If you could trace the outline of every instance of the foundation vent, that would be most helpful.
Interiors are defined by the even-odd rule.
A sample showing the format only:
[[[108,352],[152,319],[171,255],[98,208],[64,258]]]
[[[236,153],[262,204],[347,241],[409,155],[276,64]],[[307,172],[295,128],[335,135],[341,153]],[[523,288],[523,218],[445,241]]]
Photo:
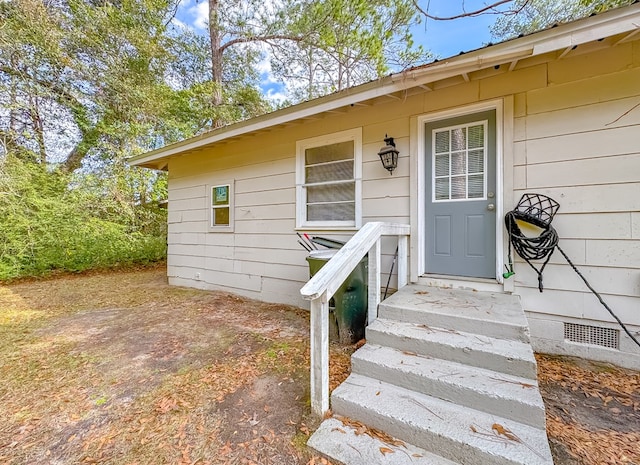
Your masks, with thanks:
[[[569,341],[579,343],[595,345],[615,349],[619,349],[619,330],[601,327],[569,323],[564,323],[564,338]]]

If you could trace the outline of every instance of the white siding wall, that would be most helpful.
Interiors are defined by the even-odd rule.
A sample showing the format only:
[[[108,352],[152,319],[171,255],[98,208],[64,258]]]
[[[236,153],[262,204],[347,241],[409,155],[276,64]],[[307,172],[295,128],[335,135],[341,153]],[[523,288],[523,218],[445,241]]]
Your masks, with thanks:
[[[277,130],[171,160],[169,166],[169,232],[168,273],[171,284],[213,289],[223,289],[264,300],[306,306],[298,292],[309,276],[306,258],[307,254],[297,242],[295,226],[295,141],[355,127],[363,127],[363,178],[362,191],[363,223],[378,220],[409,223],[409,172],[408,153],[409,115],[421,110],[422,98],[418,97],[414,106],[388,99],[373,111],[369,108],[355,108],[346,115],[332,115],[327,118]],[[234,181],[234,233],[209,232],[207,185]],[[400,154],[399,166],[391,176],[382,166],[377,155],[386,133],[395,138]],[[382,270],[389,270],[395,248],[392,240],[384,239],[383,246]],[[305,230],[310,235],[320,235],[347,241],[354,231],[331,231]],[[397,281],[394,275],[393,287]]]
[[[380,220],[408,223],[414,199],[410,199],[410,118],[444,109],[502,97],[513,98],[515,120],[504,125],[513,128],[513,146],[505,147],[504,185],[514,188],[505,194],[505,210],[511,210],[525,191],[547,194],[562,204],[554,224],[561,238],[560,245],[632,330],[640,331],[640,121],[640,87],[640,39],[612,47],[581,47],[559,61],[554,53],[520,62],[513,72],[506,66],[470,74],[470,83],[456,77],[433,85],[434,91],[406,95],[400,100],[382,97],[369,107],[356,107],[319,118],[169,160],[169,277],[172,284],[227,290],[269,301],[304,305],[298,290],[308,278],[306,252],[298,245],[295,230],[295,141],[362,126],[363,138],[363,223]],[[562,327],[565,322],[617,328],[612,319],[588,291],[558,253],[544,273],[545,293],[538,293],[536,276],[523,261],[517,262],[513,290],[522,297],[537,350],[574,354],[640,368],[640,352],[621,331],[620,351],[565,342]],[[235,233],[208,232],[207,185],[235,180]],[[395,137],[400,153],[399,167],[391,177],[382,167],[377,156],[385,134]],[[395,245],[385,240],[382,270],[389,270]],[[301,231],[346,240],[353,232]]]
[[[553,225],[561,238],[560,245],[619,317],[638,335],[640,327],[640,237],[638,224],[640,212],[640,106],[640,42],[635,42],[547,64],[548,86],[517,94],[515,101],[514,189],[512,205],[516,204],[523,192],[534,192],[549,195],[561,204]],[[578,355],[640,368],[640,349],[620,330],[620,351],[564,341],[564,323],[573,323],[619,330],[619,327],[557,251],[544,274],[544,293],[538,293],[536,274],[522,261],[517,264],[515,277],[516,293],[521,295],[527,311],[536,348],[543,351]]]

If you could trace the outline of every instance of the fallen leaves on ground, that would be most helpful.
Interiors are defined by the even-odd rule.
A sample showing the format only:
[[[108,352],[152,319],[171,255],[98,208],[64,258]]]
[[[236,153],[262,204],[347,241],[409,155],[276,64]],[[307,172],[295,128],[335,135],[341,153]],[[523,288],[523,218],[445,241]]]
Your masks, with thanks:
[[[332,462],[331,462],[325,458],[321,457],[312,457],[307,463],[307,465],[332,465]]]
[[[310,455],[303,443],[297,442],[298,426],[308,414],[302,386],[308,386],[308,312],[288,306],[264,303],[221,292],[210,292],[167,286],[164,269],[103,273],[18,283],[0,287],[0,405],[0,464],[19,465],[30,463],[126,464],[149,465],[160,463],[212,465],[244,463],[290,465],[305,463]],[[237,414],[227,415],[225,400],[236,395]],[[238,425],[241,411],[254,420]],[[266,379],[273,387],[264,389]],[[278,415],[287,408],[285,419]],[[267,397],[276,393],[276,402]]]
[[[547,430],[549,438],[559,444],[582,465],[605,465],[640,464],[640,380],[640,372],[627,370],[607,364],[591,362],[579,359],[546,355],[538,355],[539,382],[545,403],[547,415]]]
[[[255,301],[231,294],[167,286],[164,268],[123,272],[110,272],[0,285],[0,443],[1,464],[56,463],[139,465],[162,463],[210,465],[234,464],[289,465],[330,465],[330,460],[311,455],[305,443],[318,422],[309,416],[308,395],[309,377],[308,312],[291,307]],[[561,357],[538,356],[539,382],[546,405],[548,436],[583,465],[640,465],[640,373]],[[330,345],[330,382],[332,390],[350,375],[350,354],[365,341],[352,346]],[[350,419],[342,424],[381,441],[392,451],[405,443]],[[512,440],[500,431],[472,427],[506,443]],[[272,383],[271,392],[259,383],[266,380]],[[285,416],[277,415],[290,406]]]

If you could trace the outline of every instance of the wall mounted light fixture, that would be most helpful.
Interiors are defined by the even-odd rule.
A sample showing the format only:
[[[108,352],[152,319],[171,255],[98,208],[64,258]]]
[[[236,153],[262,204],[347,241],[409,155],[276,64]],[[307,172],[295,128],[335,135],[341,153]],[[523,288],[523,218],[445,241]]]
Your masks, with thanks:
[[[385,136],[384,141],[386,145],[379,150],[378,154],[382,163],[383,167],[387,170],[392,174],[393,170],[397,167],[398,155],[399,153],[396,147],[393,137],[389,137],[386,133]]]

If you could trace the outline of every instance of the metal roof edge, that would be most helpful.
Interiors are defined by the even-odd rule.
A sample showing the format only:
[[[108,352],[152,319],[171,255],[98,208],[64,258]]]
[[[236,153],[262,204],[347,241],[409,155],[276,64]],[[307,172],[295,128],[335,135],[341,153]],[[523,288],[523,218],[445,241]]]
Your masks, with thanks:
[[[541,54],[574,46],[613,35],[640,29],[640,3],[636,2],[628,6],[615,9],[590,17],[580,19],[551,28],[434,62],[397,73],[325,96],[298,104],[195,136],[176,143],[135,156],[127,160],[130,165],[138,166],[157,161],[184,152],[197,149],[223,140],[312,116],[328,111],[438,80],[498,64]]]

